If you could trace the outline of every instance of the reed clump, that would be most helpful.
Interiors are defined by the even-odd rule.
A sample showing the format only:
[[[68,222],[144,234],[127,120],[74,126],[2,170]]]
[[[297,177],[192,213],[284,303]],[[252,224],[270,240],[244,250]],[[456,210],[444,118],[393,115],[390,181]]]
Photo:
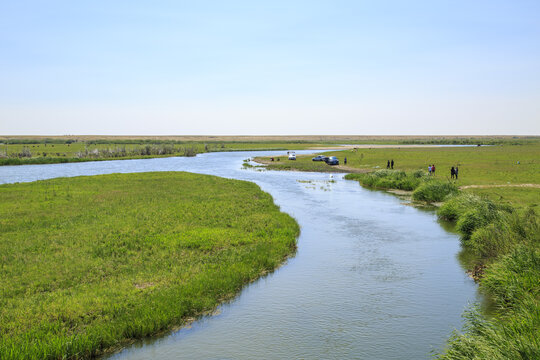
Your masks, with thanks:
[[[439,217],[456,221],[456,228],[461,234],[462,245],[475,255],[474,267],[480,266],[485,269],[479,280],[480,289],[492,299],[496,307],[495,314],[489,319],[475,308],[466,313],[466,324],[462,333],[455,332],[444,351],[439,357],[443,359],[540,359],[540,220],[534,209],[519,210],[468,194],[462,194],[447,201],[439,210]]]
[[[384,169],[368,173],[352,173],[345,176],[346,179],[359,181],[362,185],[373,188],[386,189],[397,189],[409,191],[415,190],[423,182],[427,180],[427,175],[421,170],[410,173],[406,173],[405,171],[397,170],[388,170]]]
[[[413,199],[418,201],[433,202],[439,202],[443,201],[447,198],[452,195],[457,194],[458,190],[457,186],[452,182],[429,179],[420,184],[414,191],[412,195]]]

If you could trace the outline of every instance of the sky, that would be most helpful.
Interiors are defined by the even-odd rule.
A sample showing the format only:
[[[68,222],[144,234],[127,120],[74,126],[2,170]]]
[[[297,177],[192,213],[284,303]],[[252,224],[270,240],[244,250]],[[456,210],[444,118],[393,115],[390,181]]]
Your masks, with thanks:
[[[540,0],[457,0],[297,1],[293,0],[251,1],[55,1],[0,0],[0,135],[9,135],[318,135],[540,135]]]

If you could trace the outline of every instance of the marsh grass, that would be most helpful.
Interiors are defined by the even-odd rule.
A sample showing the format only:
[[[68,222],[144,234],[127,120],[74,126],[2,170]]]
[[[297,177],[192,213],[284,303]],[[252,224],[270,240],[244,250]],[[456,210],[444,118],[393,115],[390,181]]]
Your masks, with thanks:
[[[353,173],[345,175],[345,179],[359,181],[362,185],[373,188],[384,189],[397,189],[411,191],[415,189],[424,181],[426,181],[427,177],[423,171],[416,171],[412,173],[406,173],[405,171],[395,170],[388,170],[384,169],[368,173]]]
[[[142,338],[183,324],[186,319],[212,310],[220,303],[232,297],[247,283],[276,268],[295,250],[295,240],[300,229],[291,217],[280,212],[270,196],[251,183],[209,176],[175,172],[123,174],[58,179],[0,186],[0,359],[33,358],[37,359],[90,358],[109,348],[118,346],[129,339]]]
[[[447,201],[439,210],[439,217],[456,221],[456,228],[462,235],[462,245],[474,254],[473,266],[483,266],[485,271],[480,281],[480,289],[489,296],[496,307],[493,317],[487,318],[475,308],[465,314],[466,322],[463,333],[455,332],[440,358],[449,359],[540,359],[540,220],[534,209],[516,210],[507,205],[495,203],[488,199],[466,194],[462,194]]]
[[[303,141],[292,141],[288,143],[280,141],[213,141],[209,139],[203,142],[150,139],[133,139],[129,140],[111,139],[99,139],[84,141],[78,141],[74,139],[46,139],[12,139],[0,144],[0,165],[46,164],[106,160],[133,159],[178,156],[195,156],[200,153],[211,152],[255,150],[284,150],[289,149],[294,150],[317,146],[322,144]]]
[[[392,170],[385,169],[367,173],[354,173],[345,175],[345,179],[358,181],[365,186],[378,189],[396,189],[409,191],[413,191],[412,198],[417,201],[430,202],[438,202],[442,201],[449,196],[458,193],[458,188],[454,183],[437,179],[428,175],[421,170],[411,172],[407,172],[399,170]]]
[[[485,360],[540,359],[540,283],[540,252],[537,246],[520,245],[499,261],[487,268],[485,275],[480,285],[481,290],[489,294],[497,305],[497,311],[490,319],[486,318],[478,309],[474,308],[465,313],[465,324],[463,332],[455,332],[449,341],[446,349],[437,357],[447,360],[481,359]]]
[[[420,184],[414,191],[412,195],[412,198],[417,201],[434,202],[439,202],[443,201],[450,196],[458,193],[458,189],[456,185],[448,181],[432,180],[428,180]]]

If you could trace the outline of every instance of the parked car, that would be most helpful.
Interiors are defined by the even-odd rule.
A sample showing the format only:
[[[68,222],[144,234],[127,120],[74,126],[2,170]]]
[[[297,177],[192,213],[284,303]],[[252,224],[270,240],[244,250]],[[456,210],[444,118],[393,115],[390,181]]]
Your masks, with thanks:
[[[326,160],[326,163],[329,165],[339,165],[339,161],[337,157],[333,156],[332,156],[327,159],[329,160]]]
[[[288,156],[288,159],[291,160],[296,160],[296,154],[294,152],[290,152]]]
[[[318,155],[313,158],[312,157],[312,161],[325,161],[329,158],[323,155]]]

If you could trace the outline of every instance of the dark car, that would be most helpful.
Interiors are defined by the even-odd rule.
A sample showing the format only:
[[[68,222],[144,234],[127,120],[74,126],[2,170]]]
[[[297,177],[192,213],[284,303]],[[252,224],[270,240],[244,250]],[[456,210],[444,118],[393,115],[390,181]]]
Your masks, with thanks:
[[[332,156],[328,158],[325,162],[329,165],[339,165],[339,161],[337,157],[333,156]]]
[[[325,161],[329,158],[323,155],[317,155],[316,157],[312,158],[312,161]]]

